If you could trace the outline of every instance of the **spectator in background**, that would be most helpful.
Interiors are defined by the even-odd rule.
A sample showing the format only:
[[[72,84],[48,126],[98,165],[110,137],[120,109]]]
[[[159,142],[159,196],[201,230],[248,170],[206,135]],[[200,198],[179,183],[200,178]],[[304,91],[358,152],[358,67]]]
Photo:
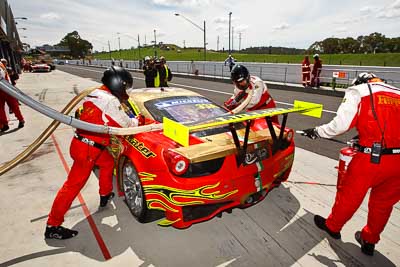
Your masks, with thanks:
[[[194,61],[195,60],[191,60],[190,69],[191,67],[191,73],[197,75],[198,75],[199,72],[198,71],[196,68]]]
[[[302,83],[304,87],[310,86],[311,84],[311,70],[309,58],[308,56],[305,56],[302,62]]]
[[[312,57],[314,58],[314,62],[312,71],[312,75],[311,86],[314,87],[319,88],[320,86],[320,75],[322,68],[322,62],[319,57],[319,54],[316,54]]]
[[[228,58],[224,61],[224,66],[228,65],[227,64],[227,62],[230,70],[231,73],[233,67],[234,67],[236,60],[232,57],[233,56],[229,54]]]
[[[19,121],[18,128],[23,128],[25,123],[24,118],[20,110],[18,100],[15,98],[7,94],[0,90],[0,123],[1,127],[0,131],[3,132],[9,130],[8,120],[5,111],[5,103],[6,103]],[[16,81],[19,77],[17,73],[11,70],[13,77],[12,79],[7,68],[8,63],[6,59],[0,59],[0,77],[6,80],[15,86]]]
[[[152,87],[154,87],[154,81],[157,74],[157,70],[155,68],[154,64],[154,60],[152,59],[148,56],[147,55],[144,59],[143,73],[145,76],[145,83],[147,88]]]
[[[168,81],[171,81],[173,76],[172,72],[171,71],[166,63],[166,61],[165,57],[161,56],[159,60],[156,59],[155,62],[155,67],[157,71],[157,74],[154,80],[154,86],[157,87],[168,87]]]

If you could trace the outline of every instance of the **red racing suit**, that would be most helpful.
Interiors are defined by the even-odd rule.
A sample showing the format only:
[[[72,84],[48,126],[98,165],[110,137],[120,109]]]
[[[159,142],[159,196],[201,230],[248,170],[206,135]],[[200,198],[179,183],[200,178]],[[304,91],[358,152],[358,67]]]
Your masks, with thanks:
[[[362,238],[369,243],[375,244],[379,241],[380,235],[388,221],[394,205],[400,200],[400,170],[399,166],[400,158],[400,150],[392,150],[397,153],[381,155],[380,164],[370,163],[371,155],[365,149],[356,153],[350,163],[336,194],[335,202],[330,215],[326,221],[327,227],[334,232],[340,232],[345,223],[350,219],[361,204],[368,190],[371,189],[368,206],[368,216],[367,223],[362,230]],[[395,148],[400,148],[400,89],[393,87],[382,82],[370,82],[376,118],[371,107],[371,98],[367,83],[348,88],[343,101],[338,110],[335,118],[327,124],[317,127],[318,134],[322,137],[329,138],[341,134],[354,127],[358,130],[360,145],[370,149],[374,142],[381,142],[383,147],[388,149]]]
[[[320,85],[320,75],[322,68],[322,61],[319,59],[315,59],[312,70],[312,75],[311,86],[315,87],[313,86],[319,87]]]
[[[310,86],[311,84],[311,70],[310,63],[308,57],[302,61],[302,82],[303,86]]]
[[[65,214],[80,191],[86,183],[94,166],[98,166],[100,171],[99,180],[99,195],[104,196],[110,194],[113,188],[112,181],[114,160],[107,150],[92,146],[74,137],[70,146],[70,153],[71,157],[74,161],[66,181],[57,194],[52,206],[48,219],[47,224],[53,226],[58,226],[63,223]],[[95,90],[86,97],[83,104],[83,109],[80,115],[80,119],[87,122],[102,125],[106,125],[114,127],[134,127],[138,125],[137,118],[131,118],[124,112],[118,99],[110,93],[105,85]],[[77,129],[76,134],[105,147],[110,144],[110,136],[107,134],[94,133]]]
[[[17,99],[7,94],[1,90],[0,91],[0,125],[8,125],[8,121],[5,110],[5,104],[6,102],[10,109],[14,114],[17,119],[23,123],[24,119],[19,107],[19,104]],[[11,80],[9,75],[5,66],[0,61],[0,77],[6,79],[11,85]]]

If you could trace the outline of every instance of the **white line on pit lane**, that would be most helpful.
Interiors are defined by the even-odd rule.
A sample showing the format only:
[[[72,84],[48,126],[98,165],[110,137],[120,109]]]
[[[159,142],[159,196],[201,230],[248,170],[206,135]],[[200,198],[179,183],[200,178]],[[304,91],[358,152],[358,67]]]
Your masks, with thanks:
[[[232,95],[232,93],[223,92],[210,89],[203,88],[192,86],[180,84],[172,83],[170,83],[168,84],[175,85],[182,87],[190,88],[198,90],[206,91],[211,92],[228,95]],[[103,71],[100,71],[83,68],[77,67],[68,66],[75,69],[79,69],[89,71],[101,73],[103,73]],[[275,101],[276,103],[289,106],[293,106],[293,104],[284,102],[276,101]],[[323,109],[323,112],[329,113],[336,114],[336,111],[332,111]],[[144,78],[132,77],[139,80],[144,80]]]

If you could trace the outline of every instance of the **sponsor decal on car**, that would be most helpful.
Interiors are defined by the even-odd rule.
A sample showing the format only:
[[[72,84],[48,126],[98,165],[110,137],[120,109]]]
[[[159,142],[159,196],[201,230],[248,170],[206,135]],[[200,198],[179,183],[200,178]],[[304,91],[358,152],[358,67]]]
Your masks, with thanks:
[[[156,157],[157,155],[144,145],[144,143],[131,136],[126,136],[125,139],[128,143],[144,156],[145,158]]]

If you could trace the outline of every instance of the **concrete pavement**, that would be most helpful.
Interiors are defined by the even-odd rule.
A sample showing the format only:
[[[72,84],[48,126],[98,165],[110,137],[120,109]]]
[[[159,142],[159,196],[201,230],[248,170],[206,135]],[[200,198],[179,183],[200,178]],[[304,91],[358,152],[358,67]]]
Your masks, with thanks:
[[[336,193],[336,161],[301,149],[296,150],[295,163],[288,182],[270,193],[264,201],[247,209],[236,209],[230,214],[181,230],[158,227],[155,222],[141,224],[135,221],[121,198],[116,198],[108,209],[98,211],[98,190],[97,177],[93,174],[66,216],[65,226],[79,230],[79,235],[69,241],[44,240],[43,233],[48,213],[57,191],[65,180],[71,161],[69,154],[69,143],[73,134],[73,128],[61,124],[50,138],[29,158],[14,169],[0,177],[0,193],[2,200],[0,206],[0,224],[2,231],[0,238],[0,266],[116,266],[122,264],[129,266],[324,266],[400,266],[400,204],[396,206],[378,245],[376,255],[372,258],[362,254],[354,238],[354,232],[365,224],[367,213],[367,200],[343,229],[341,241],[333,240],[313,225],[313,214],[328,215]],[[74,86],[79,91],[98,83],[56,70],[50,73],[23,73],[18,83],[18,87],[33,98],[57,110],[61,110],[74,95]],[[11,115],[10,131],[0,135],[0,165],[8,161],[29,145],[52,121],[22,105],[22,112],[26,119],[26,127],[15,131],[18,123]]]

